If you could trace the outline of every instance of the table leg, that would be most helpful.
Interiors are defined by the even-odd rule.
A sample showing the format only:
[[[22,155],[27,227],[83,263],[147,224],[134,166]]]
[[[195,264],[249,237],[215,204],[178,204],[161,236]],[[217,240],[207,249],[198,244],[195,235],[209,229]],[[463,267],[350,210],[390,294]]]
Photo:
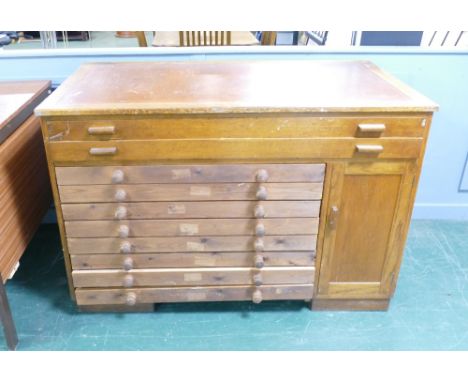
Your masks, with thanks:
[[[15,350],[18,343],[18,339],[16,330],[10,308],[2,278],[0,273],[0,319],[3,326],[7,345],[10,350]]]

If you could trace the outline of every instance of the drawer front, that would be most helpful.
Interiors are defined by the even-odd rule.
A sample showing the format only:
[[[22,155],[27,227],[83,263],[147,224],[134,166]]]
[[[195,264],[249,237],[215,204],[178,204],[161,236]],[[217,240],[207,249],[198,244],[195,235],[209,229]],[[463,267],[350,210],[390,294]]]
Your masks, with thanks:
[[[274,219],[196,219],[174,220],[130,220],[114,221],[110,220],[98,221],[65,221],[67,236],[71,238],[106,237],[142,237],[201,236],[237,236],[254,235],[258,233],[265,235],[297,235],[318,234],[319,218],[278,218]]]
[[[262,269],[261,273],[255,268],[189,268],[167,269],[148,269],[127,271],[113,270],[74,270],[72,275],[75,287],[131,287],[172,286],[247,285],[254,285],[254,275],[261,275],[261,285],[284,284],[309,284],[314,282],[315,267],[276,267]]]
[[[263,183],[270,183],[323,182],[325,170],[325,164],[227,164],[225,165],[170,165],[134,166],[105,166],[83,167],[56,167],[57,184],[62,186],[69,185],[110,184],[161,184],[236,183],[251,183],[259,180]]]
[[[149,303],[211,301],[231,301],[252,300],[253,294],[256,290],[260,290],[264,300],[310,300],[313,296],[313,284],[304,284],[300,285],[266,285],[256,288],[249,286],[179,287],[153,288],[109,289],[88,289],[76,288],[76,300],[79,305],[120,304],[127,304],[131,301],[132,304]]]
[[[71,255],[72,269],[79,270],[108,269],[123,269],[127,270],[131,269],[187,267],[254,267],[255,258],[256,252],[186,252],[184,253],[160,253],[124,255],[120,254],[93,254]],[[274,266],[313,266],[315,257],[315,248],[308,251],[303,251],[261,252],[265,267]]]
[[[256,200],[260,199],[267,200],[321,200],[323,183],[269,183],[265,185],[260,185],[256,183],[206,183],[204,184],[173,184],[101,185],[59,186],[60,199],[62,203],[122,202],[166,201],[233,200]]]
[[[214,201],[212,202],[156,202],[120,203],[62,204],[62,211],[65,220],[92,220],[145,219],[174,219],[197,218],[247,218],[262,217],[267,218],[318,217],[320,210],[320,201],[264,201],[260,202],[248,201]]]
[[[231,251],[309,251],[315,249],[316,245],[316,235],[291,235],[289,236],[266,236],[262,238],[257,238],[250,236],[224,236],[202,237],[173,237],[139,238],[118,239],[112,238],[68,238],[68,247],[70,254],[115,253],[143,253],[166,252],[202,252]]]
[[[365,136],[398,137],[423,137],[426,116],[406,117],[372,116],[350,117],[308,117],[300,116],[251,118],[247,117],[229,118],[204,118],[192,117],[137,119],[95,120],[65,121],[47,121],[47,132],[50,141],[82,141],[143,139],[184,139],[188,137],[197,138],[251,138],[268,137],[273,138],[304,137],[361,137]]]
[[[243,139],[231,138],[233,139],[207,140],[186,139],[182,140],[142,140],[89,142],[85,141],[69,142],[52,142],[48,144],[49,153],[52,160],[59,163],[72,163],[107,164],[140,161],[157,161],[164,162],[177,160],[192,161],[207,161],[215,159],[222,160],[251,160],[256,157],[265,160],[277,160],[279,156],[284,160],[303,160],[333,158],[339,159],[356,158],[418,158],[423,144],[423,138],[283,138],[273,139],[253,138]],[[366,152],[359,150],[359,145],[378,147],[377,151]]]

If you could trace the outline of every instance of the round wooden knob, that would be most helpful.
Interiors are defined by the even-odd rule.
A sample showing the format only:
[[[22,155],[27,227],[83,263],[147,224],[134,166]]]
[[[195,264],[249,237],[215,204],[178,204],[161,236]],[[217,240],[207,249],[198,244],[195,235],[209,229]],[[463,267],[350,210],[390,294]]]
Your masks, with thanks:
[[[266,200],[268,196],[268,194],[267,190],[264,186],[260,186],[256,194],[257,199],[262,200]]]
[[[120,225],[118,229],[118,234],[120,238],[127,238],[129,235],[129,229],[128,225]]]
[[[254,259],[255,267],[260,269],[261,268],[264,266],[264,259],[262,255],[260,254],[256,254]]]
[[[132,248],[131,243],[127,241],[125,241],[121,243],[120,248],[120,252],[123,253],[130,253]]]
[[[259,169],[256,174],[256,178],[257,182],[266,182],[268,180],[269,176],[268,172],[264,169]]]
[[[255,232],[257,236],[262,237],[265,235],[265,227],[263,223],[257,223],[256,227],[255,228]]]
[[[129,275],[125,275],[123,281],[123,286],[127,288],[129,288],[133,286],[134,284],[134,277],[132,275],[128,274]]]
[[[127,292],[126,299],[126,305],[132,306],[136,304],[137,298],[136,294],[132,292],[128,293]]]
[[[133,269],[133,259],[129,257],[126,257],[123,262],[123,266],[124,270],[128,271],[132,269]]]
[[[261,205],[256,205],[254,213],[256,218],[261,218],[265,217],[265,210],[263,206]]]
[[[118,169],[116,170],[114,170],[112,174],[112,183],[119,184],[117,183],[122,183],[124,179],[124,173],[122,170]]]
[[[252,297],[252,301],[257,304],[261,302],[262,302],[262,294],[260,290],[258,289],[256,289],[253,293]]]
[[[262,277],[260,273],[257,273],[253,275],[253,281],[256,286],[261,286],[263,283]]]
[[[118,189],[115,193],[114,197],[116,201],[120,202],[125,201],[127,197],[127,193],[126,191],[122,189]]]
[[[116,209],[115,214],[115,218],[121,220],[121,219],[125,219],[127,216],[127,208],[123,206],[120,206]]]
[[[261,239],[256,239],[254,245],[255,251],[260,252],[264,251],[264,241]]]

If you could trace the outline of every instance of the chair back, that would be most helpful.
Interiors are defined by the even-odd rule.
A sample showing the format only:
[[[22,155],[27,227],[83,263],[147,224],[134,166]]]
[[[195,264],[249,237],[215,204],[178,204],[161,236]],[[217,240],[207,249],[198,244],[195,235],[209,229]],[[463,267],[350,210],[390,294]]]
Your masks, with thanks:
[[[180,46],[210,46],[231,45],[231,31],[179,31],[179,38]]]

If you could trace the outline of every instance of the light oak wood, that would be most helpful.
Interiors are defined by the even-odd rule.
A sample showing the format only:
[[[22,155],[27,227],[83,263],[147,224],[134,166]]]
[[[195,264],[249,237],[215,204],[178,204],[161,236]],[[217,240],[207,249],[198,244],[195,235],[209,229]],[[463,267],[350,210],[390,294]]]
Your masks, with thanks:
[[[263,219],[195,219],[173,220],[129,220],[113,221],[109,220],[99,221],[65,221],[67,236],[71,238],[88,237],[119,237],[124,238],[128,237],[183,236],[236,236],[255,235],[259,236],[272,235],[298,235],[317,234],[319,223],[318,218],[285,218]]]
[[[191,286],[254,285],[253,277],[258,271],[254,268],[219,268],[188,268],[144,269],[128,271],[112,270],[76,270],[72,273],[74,282],[76,287],[126,287],[130,287],[173,286]],[[315,267],[275,267],[262,269],[262,285],[291,284],[305,284],[313,282]],[[130,283],[128,276],[132,277]]]
[[[262,170],[266,171],[268,175],[268,181],[274,183],[315,182],[319,183],[323,181],[325,165],[321,164],[260,164],[224,164],[202,165],[187,165],[107,166],[77,167],[55,167],[58,184],[63,185],[109,184],[114,183],[137,184],[141,183],[150,184],[167,183],[171,184],[200,183],[226,183],[257,182],[257,173]]]
[[[251,32],[245,31],[219,32],[211,31],[156,31],[154,37],[152,44],[155,47],[168,47],[191,46],[210,46],[233,45],[239,46],[244,45],[258,45],[259,41],[254,36]],[[181,33],[183,37],[181,39]]]
[[[119,218],[124,219],[174,219],[197,218],[250,218],[255,216],[255,206],[261,206],[264,211],[261,217],[272,218],[318,217],[320,208],[320,201],[229,201],[225,202],[215,201],[213,202],[147,202],[118,204],[114,203],[62,204],[64,220],[106,220]]]
[[[192,184],[118,185],[107,185],[59,186],[59,192],[62,203],[112,202],[117,201],[121,202],[166,201],[173,201],[234,200],[321,200],[323,183],[270,183],[266,186],[260,186],[254,183],[224,183],[214,184],[210,183],[198,184]]]
[[[48,138],[50,142],[71,141],[85,141],[135,139],[185,139],[189,136],[193,138],[216,138],[220,136],[227,138],[282,138],[295,137],[299,138],[336,137],[383,137],[408,137],[423,137],[426,129],[424,122],[428,114],[412,115],[407,115],[396,117],[383,114],[379,115],[349,115],[345,117],[341,115],[328,113],[324,116],[312,116],[308,114],[274,116],[262,114],[251,116],[215,116],[211,115],[193,116],[153,116],[143,119],[139,117],[108,120],[52,120],[47,122]],[[384,132],[375,128],[385,126]],[[103,134],[96,135],[95,131],[99,131]]]
[[[132,260],[132,269],[157,268],[188,267],[256,267],[255,263],[256,259],[255,252],[224,252],[199,252],[169,253],[132,254],[128,256],[120,254],[94,254],[71,255],[73,269],[79,270],[106,269],[125,269],[125,263],[128,259]],[[288,251],[266,252],[260,253],[265,267],[282,266],[314,266],[315,250],[297,252]]]
[[[122,240],[117,240],[113,238],[68,238],[68,249],[71,254],[102,253],[143,253],[166,252],[192,252],[241,251],[311,251],[315,249],[316,239],[316,235],[311,235],[295,236],[292,235],[288,236],[267,236],[261,239],[249,236],[225,236],[203,237],[184,237],[130,238]],[[261,249],[256,241],[261,241]]]
[[[255,289],[249,286],[213,286],[211,287],[177,287],[155,288],[143,288],[131,289],[130,291],[136,294],[136,303],[149,303],[211,301],[221,301],[252,300],[252,295]],[[83,306],[92,305],[125,304],[128,290],[120,289],[94,289],[78,288],[76,291],[77,303]],[[278,285],[264,286],[258,287],[261,291],[264,300],[311,300],[313,292],[313,284]]]

